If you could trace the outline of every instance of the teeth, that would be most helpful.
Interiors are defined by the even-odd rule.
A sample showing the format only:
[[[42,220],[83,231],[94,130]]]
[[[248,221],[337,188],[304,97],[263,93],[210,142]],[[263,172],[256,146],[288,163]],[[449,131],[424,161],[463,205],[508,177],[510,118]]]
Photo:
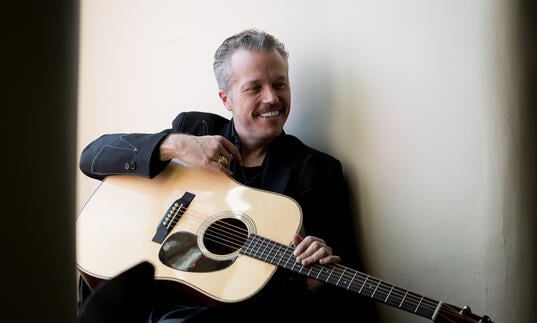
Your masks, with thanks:
[[[271,111],[260,114],[260,117],[274,117],[279,115],[280,113],[280,111],[276,110],[278,111]]]

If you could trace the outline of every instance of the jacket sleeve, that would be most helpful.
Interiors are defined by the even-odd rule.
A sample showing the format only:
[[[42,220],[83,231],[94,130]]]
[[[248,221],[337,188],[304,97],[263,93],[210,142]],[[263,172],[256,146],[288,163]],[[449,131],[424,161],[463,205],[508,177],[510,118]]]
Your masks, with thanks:
[[[157,175],[167,165],[169,161],[160,161],[159,150],[160,143],[170,131],[166,130],[159,133],[151,134],[136,133],[128,134],[107,134],[98,138],[85,147],[81,154],[79,167],[84,174],[92,178],[100,180],[104,179],[107,175],[122,174],[133,174],[151,178]]]

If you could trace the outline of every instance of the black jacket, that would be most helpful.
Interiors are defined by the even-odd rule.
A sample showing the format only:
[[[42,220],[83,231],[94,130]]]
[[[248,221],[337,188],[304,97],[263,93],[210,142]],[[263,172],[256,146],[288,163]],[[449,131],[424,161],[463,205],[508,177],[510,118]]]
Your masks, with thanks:
[[[334,253],[342,257],[343,264],[359,270],[359,259],[356,246],[357,242],[354,232],[353,216],[346,183],[344,179],[340,161],[329,155],[306,145],[294,136],[283,133],[272,142],[262,166],[262,171],[256,187],[261,189],[284,194],[296,200],[302,209],[304,226],[306,235],[313,235],[325,240],[328,246],[333,248]],[[112,134],[104,135],[92,142],[83,150],[80,160],[80,168],[83,173],[92,178],[101,179],[112,174],[134,174],[151,178],[157,175],[168,163],[159,160],[159,144],[169,133],[185,133],[195,135],[222,135],[240,148],[240,140],[235,134],[232,121],[215,114],[199,112],[185,112],[179,114],[174,120],[171,128],[155,134]],[[228,307],[233,310],[218,312],[230,314],[245,310],[249,313],[256,313],[260,310],[265,310],[264,316],[270,314],[270,308],[286,308],[297,313],[299,318],[304,318],[305,312],[301,310],[297,312],[298,304],[307,299],[313,304],[323,305],[314,310],[314,317],[319,318],[323,313],[338,316],[349,315],[343,310],[345,301],[353,298],[350,292],[330,287],[314,292],[308,291],[303,278],[279,268],[277,272],[263,290],[248,300]],[[244,183],[239,166],[232,162],[231,167],[235,180]],[[283,314],[277,310],[275,318]],[[233,317],[231,321],[236,321],[238,317]]]

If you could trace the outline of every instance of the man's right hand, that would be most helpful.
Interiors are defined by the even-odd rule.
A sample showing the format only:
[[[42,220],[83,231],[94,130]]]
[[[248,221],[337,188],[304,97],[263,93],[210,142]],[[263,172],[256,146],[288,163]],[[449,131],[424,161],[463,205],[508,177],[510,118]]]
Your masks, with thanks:
[[[212,136],[196,136],[184,134],[169,134],[163,141],[160,146],[160,159],[164,161],[176,158],[187,164],[194,166],[200,166],[223,172],[228,175],[232,175],[229,167],[232,160],[242,165],[242,158],[237,148],[232,143],[222,136],[218,135]]]

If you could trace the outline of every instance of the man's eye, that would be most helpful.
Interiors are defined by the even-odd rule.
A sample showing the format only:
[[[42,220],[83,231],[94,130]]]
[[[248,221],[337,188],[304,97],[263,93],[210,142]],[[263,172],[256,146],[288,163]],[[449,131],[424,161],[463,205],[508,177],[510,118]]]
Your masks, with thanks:
[[[255,92],[259,91],[261,87],[259,86],[254,86],[247,88],[247,91],[250,92]]]

